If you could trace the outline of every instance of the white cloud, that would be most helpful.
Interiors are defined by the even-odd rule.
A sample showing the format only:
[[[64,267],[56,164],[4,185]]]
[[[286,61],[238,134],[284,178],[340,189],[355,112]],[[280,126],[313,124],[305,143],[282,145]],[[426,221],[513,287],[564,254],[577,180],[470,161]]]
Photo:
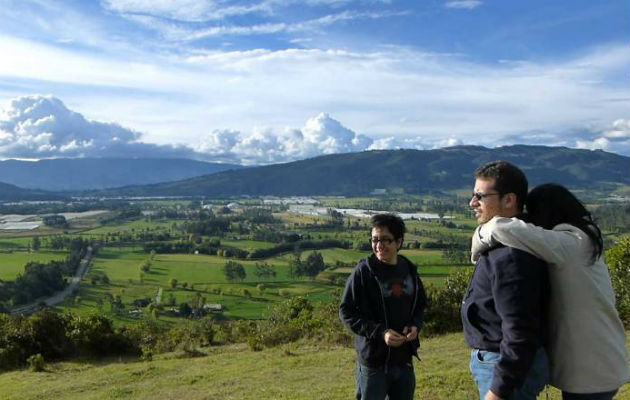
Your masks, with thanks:
[[[415,137],[409,138],[389,136],[390,137],[381,138],[374,141],[371,146],[369,146],[368,150],[402,149],[411,149],[422,150],[432,148],[432,145],[427,142],[420,137]]]
[[[292,22],[268,22],[245,25],[222,24],[201,28],[197,28],[185,23],[175,22],[151,15],[139,14],[129,14],[124,17],[161,33],[166,39],[178,41],[193,41],[210,37],[267,35],[281,33],[297,33],[314,31],[340,22],[358,20],[372,20],[407,15],[407,11],[394,11],[366,12],[345,10],[341,12],[326,15],[308,20]]]
[[[439,138],[414,135],[408,136],[391,136],[376,138],[357,133],[326,113],[321,113],[306,120],[301,128],[286,127],[282,129],[266,128],[254,128],[248,134],[234,129],[212,130],[195,143],[184,146],[162,145],[143,142],[143,134],[116,124],[89,120],[79,113],[69,110],[57,97],[34,95],[13,99],[0,113],[0,158],[108,157],[179,157],[221,162],[239,163],[248,165],[286,162],[328,154],[387,149],[430,149],[465,144],[462,140],[456,137]],[[568,144],[560,135],[541,132],[523,132],[516,140],[506,136],[489,146],[517,143],[568,145],[585,149],[599,149],[627,154],[630,147],[630,120],[616,120],[608,128],[580,133],[581,137]]]
[[[462,145],[465,143],[460,139],[456,138],[448,138],[443,140],[442,140],[437,143],[436,147],[440,148],[443,147],[450,147]]]
[[[627,140],[630,136],[630,120],[619,119],[613,122],[612,128],[608,129],[603,132],[603,136],[611,140],[617,140],[615,139],[623,140]]]
[[[365,150],[372,144],[373,140],[366,136],[358,134],[345,127],[338,121],[332,118],[327,114],[321,113],[316,116],[307,120],[302,129],[286,128],[280,132],[275,132],[271,129],[256,128],[249,134],[244,134],[238,131],[216,130],[205,136],[202,141],[195,149],[200,153],[205,153],[214,157],[218,157],[223,161],[239,162],[245,164],[264,164],[302,159],[327,154],[353,152]]]
[[[256,13],[271,13],[270,5],[265,2],[249,5],[233,5],[225,6],[223,1],[202,0],[103,0],[100,5],[105,9],[123,14],[139,14],[190,22],[194,22],[214,20],[220,20],[227,17],[238,16]]]
[[[482,1],[476,0],[450,0],[445,3],[445,7],[449,8],[460,9],[473,9],[478,7],[482,5]]]
[[[200,137],[220,128],[249,133],[255,126],[264,126],[281,136],[285,126],[298,127],[320,110],[330,110],[339,121],[375,141],[372,146],[378,146],[379,140],[393,135],[404,138],[423,137],[423,142],[408,145],[431,148],[446,137],[491,147],[500,144],[522,143],[523,132],[537,132],[537,143],[575,145],[575,131],[586,130],[603,132],[611,122],[627,115],[628,94],[627,87],[619,85],[615,77],[626,76],[630,61],[627,43],[599,47],[562,61],[485,64],[472,62],[460,55],[427,53],[408,48],[390,47],[368,52],[333,49],[304,49],[232,51],[203,51],[165,56],[146,53],[141,62],[121,60],[101,54],[95,55],[0,36],[0,54],[6,55],[0,63],[0,81],[20,83],[20,87],[0,94],[1,101],[24,93],[43,92],[54,93],[72,108],[94,119],[113,120],[136,131],[144,132],[143,141],[157,143],[198,143]],[[292,141],[294,154],[309,153]],[[552,142],[544,142],[544,135],[551,135]]]
[[[101,0],[101,6],[108,11],[118,13],[126,17],[141,15],[184,22],[200,22],[224,20],[229,18],[249,15],[266,16],[282,13],[282,9],[292,6],[305,6],[318,7],[325,6],[333,8],[337,8],[355,3],[362,5],[362,3],[373,4],[379,3],[390,4],[391,0],[365,0],[361,1],[351,0],[265,0],[250,2],[240,4],[231,4],[227,1],[213,0]]]
[[[159,156],[184,157],[193,155],[191,151],[182,147],[164,146],[139,142],[141,134],[114,123],[106,123],[86,120],[81,114],[71,111],[56,97],[35,95],[17,98],[10,102],[8,106],[0,112],[0,158],[43,158],[66,157],[144,157]]]
[[[592,133],[586,138],[577,139],[575,142],[575,147],[577,148],[594,150],[599,149],[626,155],[630,155],[630,120],[619,119],[613,122],[611,127],[599,132]]]

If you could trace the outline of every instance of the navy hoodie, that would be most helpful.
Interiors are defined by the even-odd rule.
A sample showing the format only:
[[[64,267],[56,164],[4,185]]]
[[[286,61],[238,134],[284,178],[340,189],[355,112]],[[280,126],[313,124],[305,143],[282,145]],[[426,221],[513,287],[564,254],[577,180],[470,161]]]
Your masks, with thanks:
[[[369,258],[361,260],[348,279],[345,288],[339,310],[339,314],[343,323],[355,333],[355,348],[361,363],[369,367],[382,367],[388,363],[390,355],[390,347],[385,344],[384,333],[389,328],[388,319],[381,287],[373,267],[379,261],[373,253]],[[397,255],[408,262],[414,285],[414,297],[408,324],[421,328],[423,324],[423,315],[426,304],[426,295],[422,282],[419,277],[416,266],[403,256]],[[419,338],[410,343],[410,351],[417,357],[417,350],[419,346]]]
[[[476,265],[468,290],[463,299],[461,310],[462,322],[466,341],[470,347],[500,353],[502,358],[495,366],[492,384],[490,390],[501,398],[508,398],[514,389],[521,385],[529,370],[536,352],[544,343],[549,287],[547,268],[545,262],[526,252],[513,248],[502,246],[483,253]]]

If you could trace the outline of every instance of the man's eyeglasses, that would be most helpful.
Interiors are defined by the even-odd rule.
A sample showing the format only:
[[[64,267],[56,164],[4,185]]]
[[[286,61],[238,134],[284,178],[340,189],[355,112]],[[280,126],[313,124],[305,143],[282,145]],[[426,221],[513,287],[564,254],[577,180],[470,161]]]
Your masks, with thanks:
[[[377,245],[379,242],[385,245],[390,245],[395,242],[395,239],[391,238],[380,238],[372,237],[370,240],[373,245]]]
[[[502,193],[490,193],[486,194],[486,193],[473,192],[471,197],[478,201],[481,201],[487,197],[496,195],[500,196],[504,194]]]

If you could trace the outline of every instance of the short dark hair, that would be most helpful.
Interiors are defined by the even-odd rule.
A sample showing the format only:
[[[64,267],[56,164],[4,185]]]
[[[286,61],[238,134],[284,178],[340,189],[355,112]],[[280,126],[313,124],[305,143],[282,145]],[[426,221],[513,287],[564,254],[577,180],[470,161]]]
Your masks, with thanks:
[[[397,215],[390,213],[385,213],[381,214],[376,214],[372,216],[371,220],[371,224],[372,228],[381,228],[386,227],[396,240],[403,239],[406,229],[404,221]]]
[[[487,163],[479,167],[475,172],[475,179],[495,179],[494,189],[502,194],[515,193],[517,200],[517,204],[519,211],[523,211],[528,189],[528,181],[523,172],[516,166],[506,161],[499,160]]]

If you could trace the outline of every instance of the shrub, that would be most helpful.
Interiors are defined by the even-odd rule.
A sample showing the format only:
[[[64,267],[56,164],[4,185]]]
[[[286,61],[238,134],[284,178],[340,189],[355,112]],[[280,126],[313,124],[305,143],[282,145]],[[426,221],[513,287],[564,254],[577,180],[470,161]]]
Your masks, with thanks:
[[[266,289],[267,288],[265,284],[261,283],[257,285],[257,290],[258,290],[260,294],[264,293],[264,292]]]
[[[472,276],[473,267],[465,267],[458,270],[446,278],[444,286],[439,288],[431,286],[426,287],[427,297],[427,306],[425,310],[424,318],[425,324],[422,330],[423,335],[433,335],[451,332],[461,331],[462,327],[460,313],[461,302],[467,289]]]
[[[27,362],[31,371],[36,372],[41,372],[45,370],[45,361],[43,356],[39,353],[32,355],[27,359]]]
[[[620,317],[626,329],[630,328],[630,237],[623,237],[620,241],[606,252],[606,258],[613,287],[615,293],[616,307]]]
[[[130,340],[128,335],[125,335],[126,331],[119,332],[115,331],[112,321],[105,317],[100,315],[81,316],[74,315],[70,318],[68,335],[74,342],[80,354],[89,355],[96,355],[98,356],[131,353],[139,353],[139,349],[135,348]]]

